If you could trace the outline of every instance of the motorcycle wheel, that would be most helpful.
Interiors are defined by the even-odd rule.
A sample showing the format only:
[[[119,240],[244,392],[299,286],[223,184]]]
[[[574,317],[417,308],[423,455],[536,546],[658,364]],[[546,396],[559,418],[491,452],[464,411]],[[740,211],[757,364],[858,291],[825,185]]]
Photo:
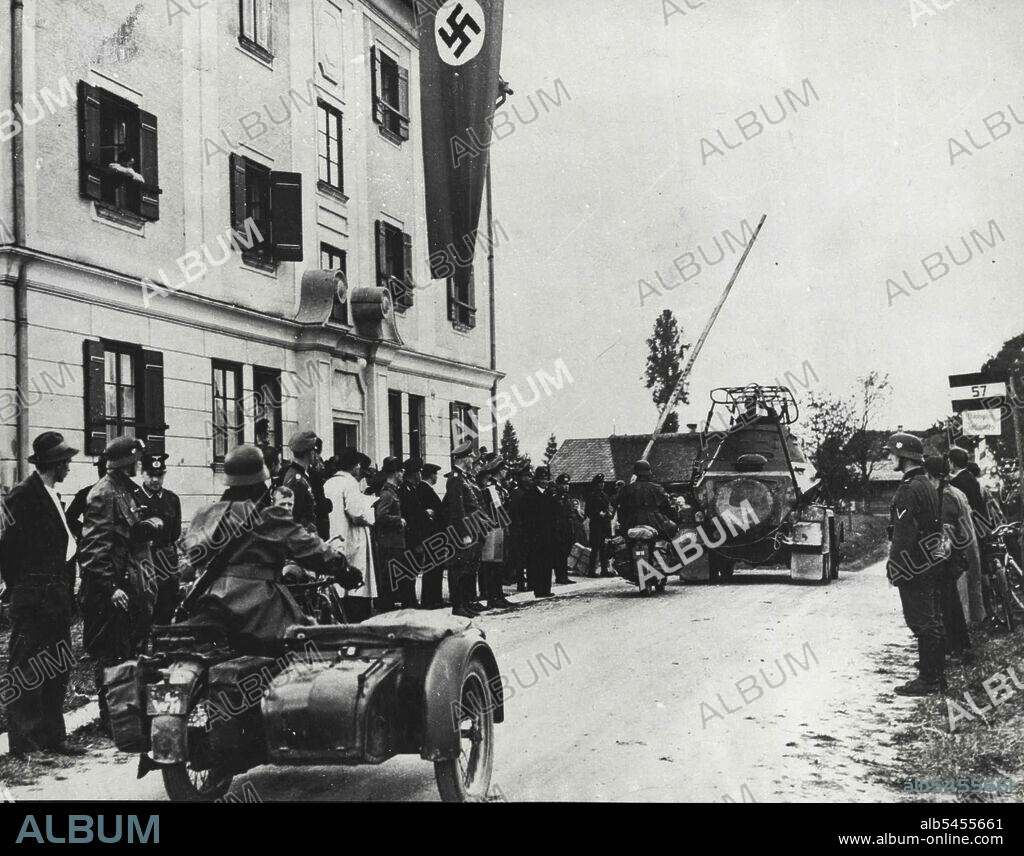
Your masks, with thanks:
[[[224,796],[230,789],[234,776],[213,768],[204,770],[195,769],[187,760],[186,762],[163,768],[162,772],[165,789],[172,802],[212,802]],[[186,742],[185,753],[187,758],[189,753],[188,741],[189,732],[205,731],[205,712],[201,701],[189,711],[189,726],[186,732]]]
[[[479,660],[474,659],[468,666],[462,681],[458,727],[460,750],[458,758],[435,762],[435,776],[441,799],[446,802],[482,802],[487,800],[493,765],[493,703],[486,670]]]

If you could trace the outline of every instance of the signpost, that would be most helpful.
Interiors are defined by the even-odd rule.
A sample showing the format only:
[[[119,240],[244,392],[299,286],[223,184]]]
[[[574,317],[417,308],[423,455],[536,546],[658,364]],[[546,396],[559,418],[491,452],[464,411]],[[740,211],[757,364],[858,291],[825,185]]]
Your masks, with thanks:
[[[1007,376],[980,372],[949,376],[950,394],[954,413],[961,414],[963,436],[981,436],[1000,435],[1002,431],[1002,421],[1007,395]]]

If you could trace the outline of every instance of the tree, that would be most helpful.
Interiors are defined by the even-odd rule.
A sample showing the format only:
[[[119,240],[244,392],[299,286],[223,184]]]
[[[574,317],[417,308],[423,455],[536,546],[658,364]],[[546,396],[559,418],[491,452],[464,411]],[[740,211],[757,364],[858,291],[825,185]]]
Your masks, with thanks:
[[[551,461],[557,452],[559,447],[554,433],[552,433],[549,438],[544,454],[544,463],[546,466],[550,466]]]
[[[997,437],[985,437],[986,443],[994,458],[1003,496],[1011,499],[1021,497],[1021,471],[1016,446],[1014,422],[1012,416],[1002,419],[1001,434]],[[1019,400],[1024,384],[1021,379],[1021,371],[1019,361],[1024,354],[1024,332],[1005,341],[997,354],[985,362],[981,368],[983,372],[1016,377],[1015,389],[1018,400],[1014,402],[1009,383],[1007,387],[1007,404],[1016,409],[1020,419],[1024,419],[1024,400]],[[1020,503],[1020,511],[1024,515],[1024,503]]]
[[[856,416],[850,401],[837,398],[827,393],[810,393],[807,409],[809,417],[803,421],[802,438],[819,475],[833,497],[840,498],[848,493],[851,481],[852,459],[847,447],[855,431]]]
[[[846,450],[855,468],[856,481],[862,488],[867,485],[881,450],[877,438],[871,429],[879,414],[880,409],[891,393],[891,385],[887,374],[883,375],[873,370],[867,375],[857,379],[857,391],[851,406],[851,414],[853,418],[853,433],[846,445]]]
[[[507,421],[504,426],[500,444],[500,452],[503,459],[510,465],[517,461],[520,456],[520,449],[519,440],[515,429],[511,421]]]
[[[667,403],[680,378],[685,355],[691,345],[682,343],[682,332],[671,310],[665,309],[656,319],[652,336],[647,341],[649,351],[645,372],[646,388],[651,389],[653,402],[660,411]],[[676,433],[679,428],[678,414],[673,410],[667,417],[662,430],[666,433]],[[684,389],[677,403],[688,403],[688,393]]]

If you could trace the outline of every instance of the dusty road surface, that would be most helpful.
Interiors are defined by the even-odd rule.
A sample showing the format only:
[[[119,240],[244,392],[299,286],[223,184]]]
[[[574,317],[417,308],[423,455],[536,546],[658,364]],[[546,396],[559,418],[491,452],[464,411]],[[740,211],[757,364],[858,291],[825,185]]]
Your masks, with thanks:
[[[888,743],[896,713],[912,702],[892,696],[892,685],[910,677],[910,648],[894,591],[886,584],[880,564],[823,587],[791,584],[783,575],[739,571],[731,585],[707,586],[672,581],[663,595],[643,599],[619,579],[590,580],[555,588],[560,596],[544,602],[527,601],[517,611],[481,619],[510,687],[506,723],[497,727],[493,784],[509,800],[697,801],[894,801],[900,796],[885,785],[897,776],[886,768],[897,750]],[[236,780],[235,791],[250,781],[262,800],[437,800],[432,766],[416,758],[400,758],[376,768],[260,768]],[[135,760],[111,750],[96,751],[69,770],[12,791],[26,798],[166,799],[159,774],[135,780]]]

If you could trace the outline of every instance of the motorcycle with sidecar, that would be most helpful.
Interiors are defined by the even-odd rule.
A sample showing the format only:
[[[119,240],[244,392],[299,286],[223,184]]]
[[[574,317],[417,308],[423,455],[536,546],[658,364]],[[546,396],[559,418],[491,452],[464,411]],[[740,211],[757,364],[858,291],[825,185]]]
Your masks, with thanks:
[[[154,628],[151,653],[108,669],[105,678],[113,735],[119,749],[140,754],[139,776],[159,769],[171,800],[198,802],[218,800],[229,791],[234,777],[260,765],[377,765],[399,754],[415,754],[433,763],[438,790],[444,801],[482,801],[487,799],[493,761],[493,726],[503,721],[503,699],[496,659],[481,630],[468,621],[444,614],[402,609],[355,624],[292,626],[284,636],[279,657],[243,656],[232,650],[221,627],[184,623]]]

